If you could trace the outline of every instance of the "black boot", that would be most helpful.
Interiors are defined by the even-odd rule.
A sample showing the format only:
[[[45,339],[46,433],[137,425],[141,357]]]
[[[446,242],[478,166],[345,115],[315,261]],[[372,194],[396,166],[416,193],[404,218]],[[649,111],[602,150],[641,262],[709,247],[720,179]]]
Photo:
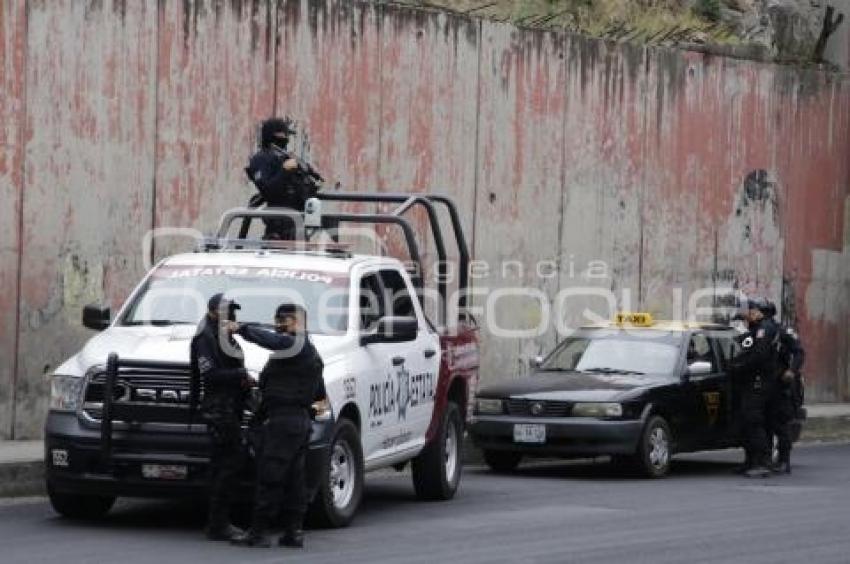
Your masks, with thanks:
[[[209,523],[205,529],[205,534],[208,540],[217,541],[230,541],[244,534],[243,530],[225,521],[226,522],[214,523]]]
[[[304,544],[304,534],[302,529],[298,528],[291,529],[287,529],[279,540],[279,546],[298,548],[303,548]]]
[[[772,464],[770,467],[771,472],[778,474],[791,474],[791,466],[790,461],[780,461],[775,464]]]
[[[241,535],[231,540],[231,544],[242,546],[263,548],[267,548],[271,546],[271,541],[266,533],[252,528]]]

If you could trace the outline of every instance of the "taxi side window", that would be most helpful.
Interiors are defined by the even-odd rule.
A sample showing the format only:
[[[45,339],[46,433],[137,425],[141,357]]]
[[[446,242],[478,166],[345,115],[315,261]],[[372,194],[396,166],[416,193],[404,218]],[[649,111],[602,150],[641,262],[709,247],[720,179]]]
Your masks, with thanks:
[[[721,336],[716,339],[716,343],[722,359],[724,366],[728,364],[732,358],[736,356],[740,350],[740,346],[736,340],[730,336]]]
[[[387,306],[388,315],[407,317],[415,317],[416,315],[412,299],[404,279],[398,270],[385,269],[380,271],[380,276],[385,289],[385,302]]]
[[[700,333],[692,335],[689,341],[687,353],[687,365],[700,361],[711,363],[713,372],[718,372],[717,360],[712,350],[711,345],[707,336]]]
[[[359,295],[359,307],[360,329],[366,331],[372,330],[375,326],[382,315],[383,309],[381,299],[381,286],[377,274],[371,273],[364,275],[360,282]]]

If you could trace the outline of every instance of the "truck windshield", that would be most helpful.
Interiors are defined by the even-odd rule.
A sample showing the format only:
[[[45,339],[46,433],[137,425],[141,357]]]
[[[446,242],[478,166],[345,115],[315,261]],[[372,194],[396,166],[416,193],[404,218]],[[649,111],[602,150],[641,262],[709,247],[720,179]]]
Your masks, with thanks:
[[[186,267],[164,266],[156,270],[134,298],[121,319],[120,325],[158,325],[197,324],[205,314],[209,297],[221,291],[241,306],[235,315],[238,321],[271,325],[277,306],[286,301],[301,304],[307,311],[308,331],[319,334],[332,334],[346,331],[348,318],[348,277],[320,272],[270,268],[204,266],[200,267]]]
[[[665,375],[674,373],[679,354],[679,347],[672,339],[644,338],[614,335],[599,337],[592,335],[578,335],[567,339],[545,360],[540,369],[547,372],[562,371],[569,371],[608,374],[627,374],[640,375],[644,374]]]

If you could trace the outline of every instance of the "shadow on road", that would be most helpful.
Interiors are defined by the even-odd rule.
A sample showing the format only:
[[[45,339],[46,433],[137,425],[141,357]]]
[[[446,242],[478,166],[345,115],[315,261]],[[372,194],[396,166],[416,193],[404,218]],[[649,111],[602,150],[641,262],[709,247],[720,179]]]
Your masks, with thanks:
[[[483,475],[509,476],[515,478],[529,477],[538,478],[552,478],[617,482],[618,481],[640,479],[641,475],[633,469],[611,463],[606,457],[593,460],[570,461],[566,460],[542,460],[523,463],[516,471],[508,474],[496,474],[485,468],[474,468],[467,471]],[[673,479],[687,477],[704,477],[728,475],[732,474],[741,461],[727,457],[723,460],[698,459],[690,458],[677,458],[673,460],[672,467],[667,479]]]

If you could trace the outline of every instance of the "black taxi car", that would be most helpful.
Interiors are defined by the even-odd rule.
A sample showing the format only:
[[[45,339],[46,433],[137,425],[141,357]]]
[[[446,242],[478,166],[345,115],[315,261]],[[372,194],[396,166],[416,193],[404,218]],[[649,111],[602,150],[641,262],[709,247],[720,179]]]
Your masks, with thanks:
[[[651,478],[667,474],[673,453],[726,448],[741,445],[734,414],[735,384],[725,370],[737,347],[737,330],[725,325],[654,321],[649,314],[622,314],[611,324],[581,328],[560,343],[527,377],[507,383],[482,387],[477,396],[470,435],[492,470],[513,471],[524,456],[547,457],[581,457],[609,455],[616,461],[629,463]]]

